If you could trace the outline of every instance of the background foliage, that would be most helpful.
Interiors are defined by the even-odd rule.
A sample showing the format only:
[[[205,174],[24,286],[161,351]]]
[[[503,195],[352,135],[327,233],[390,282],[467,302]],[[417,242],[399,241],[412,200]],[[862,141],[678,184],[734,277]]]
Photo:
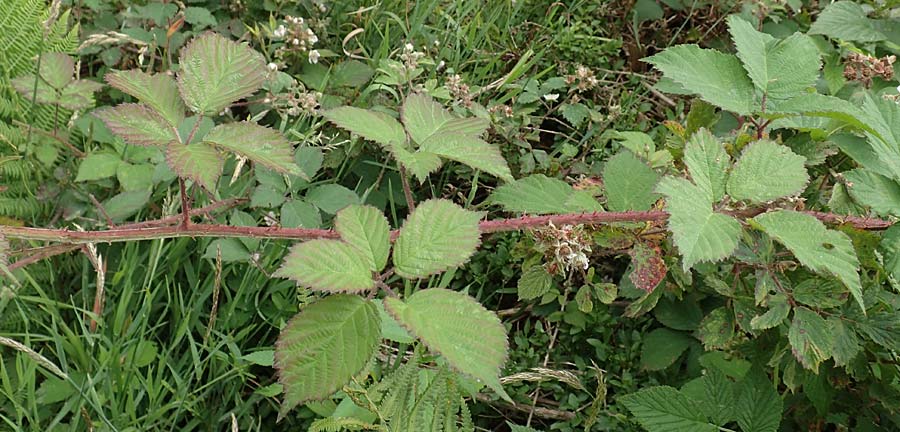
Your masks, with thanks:
[[[4,0],[0,13],[0,225],[97,230],[177,215],[182,198],[178,176],[190,179],[194,209],[225,202],[197,219],[239,227],[336,228],[342,238],[297,243],[259,238],[185,238],[66,247],[28,266],[17,265],[46,251],[40,241],[0,241],[4,277],[0,292],[0,430],[611,430],[690,431],[895,430],[900,428],[900,299],[897,282],[900,229],[865,230],[843,222],[845,217],[900,217],[900,110],[893,58],[900,50],[900,5],[892,1],[861,2],[640,0],[619,2],[473,1],[260,1]],[[669,220],[559,226],[478,236],[480,218],[602,211],[667,211]],[[374,288],[397,294],[370,299],[354,294]],[[805,210],[837,214],[826,225]],[[407,200],[401,178],[408,175],[413,185]],[[391,250],[389,229],[401,230]]]

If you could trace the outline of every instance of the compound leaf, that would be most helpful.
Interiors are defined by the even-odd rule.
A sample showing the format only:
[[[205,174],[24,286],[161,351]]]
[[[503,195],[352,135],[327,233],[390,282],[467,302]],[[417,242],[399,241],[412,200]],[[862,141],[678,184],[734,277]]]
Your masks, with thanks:
[[[464,264],[476,250],[480,243],[479,222],[483,213],[468,211],[448,200],[440,199],[432,199],[422,202],[405,222],[394,245],[393,260],[397,274],[409,278],[422,278]]]
[[[234,102],[253,94],[262,86],[266,78],[266,68],[263,56],[247,45],[234,42],[216,33],[208,32],[194,39],[182,49],[179,62],[181,68],[178,78],[178,87],[183,98],[189,108],[196,113],[211,116],[216,115]]]
[[[177,130],[155,111],[143,105],[129,103],[94,111],[93,114],[102,120],[107,127],[115,134],[123,138],[127,144],[145,146],[165,146],[172,142],[180,142]]]
[[[296,244],[285,258],[282,267],[276,272],[274,276],[289,278],[296,281],[304,286],[315,290],[333,292],[359,292],[375,288],[375,283],[372,277],[372,271],[362,251],[343,241],[328,239],[316,239]]]
[[[505,329],[496,314],[487,310],[472,297],[455,291],[436,288],[418,291],[404,301],[391,297],[385,299],[384,304],[388,312],[402,325],[432,350],[442,355],[452,367],[479,380],[498,393],[506,400],[510,400],[499,380],[499,374],[508,356],[508,343]]]
[[[795,194],[801,192],[809,180],[805,167],[805,158],[795,154],[787,147],[768,140],[762,140],[751,144],[744,150],[740,158],[736,163],[728,179],[727,187],[729,195],[736,200],[748,200],[755,203],[762,203]]]
[[[294,407],[306,401],[324,399],[337,391],[363,369],[371,358],[381,339],[381,322],[377,306],[373,303],[358,296],[338,294],[325,298],[303,308],[281,332],[276,346],[275,364],[285,395],[281,411],[281,416]]]
[[[280,132],[251,122],[238,122],[219,125],[212,129],[204,138],[204,142],[214,145],[239,154],[255,162],[280,172],[307,178],[306,175],[294,161],[292,146]]]
[[[750,221],[789,249],[803,265],[819,273],[832,275],[843,281],[863,311],[865,311],[860,280],[857,272],[859,263],[849,236],[841,232],[827,229],[819,220],[812,216],[792,211],[780,210],[758,215]]]
[[[387,220],[383,213],[376,208],[369,206],[352,205],[341,210],[336,214],[335,223],[335,228],[345,242],[357,248],[371,271],[381,271],[386,265],[390,249],[390,228]]]

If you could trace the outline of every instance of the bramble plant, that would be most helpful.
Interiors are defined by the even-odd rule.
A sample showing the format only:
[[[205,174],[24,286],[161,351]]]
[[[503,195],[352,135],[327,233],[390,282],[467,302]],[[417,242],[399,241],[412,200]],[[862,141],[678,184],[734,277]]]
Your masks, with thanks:
[[[107,263],[96,244],[182,237],[233,238],[248,256],[261,239],[296,240],[272,273],[264,269],[279,258],[254,255],[250,261],[266,275],[297,291],[285,301],[294,317],[280,322],[274,353],[252,357],[255,365],[275,367],[278,383],[264,388],[268,398],[279,394],[278,421],[305,409],[320,416],[309,430],[476,430],[467,398],[523,407],[519,383],[552,380],[589,394],[578,374],[548,369],[549,351],[542,367],[504,375],[526,332],[488,308],[478,284],[453,284],[472,275],[479,253],[493,253],[519,265],[513,272],[516,312],[529,311],[589,335],[588,318],[600,308],[624,306],[624,318],[654,316],[657,325],[643,327],[640,369],[655,373],[652,386],[638,388],[619,376],[617,399],[646,430],[775,432],[787,426],[783,419],[813,414],[839,427],[898,424],[900,326],[900,230],[890,218],[900,216],[900,104],[881,81],[890,74],[853,72],[863,86],[846,98],[830,79],[825,40],[799,32],[777,38],[738,14],[725,19],[736,53],[678,44],[643,59],[663,75],[653,92],[697,97],[683,121],[664,121],[665,144],[639,131],[604,131],[604,139],[616,142],[601,165],[575,185],[505,156],[521,150],[498,144],[498,117],[514,118],[522,106],[555,103],[565,88],[570,96],[558,107],[561,117],[577,128],[602,118],[579,95],[601,85],[591,70],[581,65],[571,77],[519,78],[534,52],[524,55],[503,79],[470,90],[455,73],[442,87],[424,69],[440,67],[410,43],[397,52],[402,61],[382,59],[378,70],[347,61],[334,71],[347,82],[376,82],[361,93],[381,95],[373,107],[346,106],[330,93],[303,105],[310,129],[330,127],[354,152],[374,142],[378,180],[396,174],[405,208],[383,205],[355,197],[320,196],[318,207],[296,200],[295,225],[268,213],[261,227],[253,216],[234,211],[228,224],[195,222],[193,218],[243,202],[230,186],[249,162],[260,185],[273,191],[258,207],[280,206],[296,184],[330,183],[321,153],[290,141],[301,135],[288,127],[284,110],[280,130],[261,125],[273,102],[257,92],[296,87],[269,57],[306,57],[311,82],[326,82],[331,74],[318,62],[336,54],[319,47],[313,23],[289,16],[289,29],[270,18],[271,37],[257,26],[252,31],[260,40],[279,41],[264,53],[209,30],[184,43],[174,73],[111,69],[103,76],[109,86],[136,100],[89,112],[124,143],[164,155],[157,167],[144,163],[141,182],[121,173],[127,159],[101,151],[85,151],[75,183],[102,181],[115,175],[126,192],[140,191],[142,207],[170,168],[177,178],[180,214],[119,226],[92,194],[84,191],[108,225],[104,230],[0,225],[0,272],[16,283],[14,271],[36,261],[81,247],[97,274],[97,297],[86,328],[101,327]],[[11,80],[18,93],[35,103],[76,111],[92,108],[101,84],[79,76],[76,60],[65,53],[42,53],[36,71]],[[851,2],[829,4],[808,34],[888,45],[891,19],[870,19]],[[577,402],[582,429],[594,428],[608,399],[602,363],[596,361],[597,391]],[[443,191],[435,179],[442,166],[453,163],[471,177],[471,193]],[[80,392],[89,386],[28,347],[4,338],[0,342],[24,353]],[[213,306],[203,345],[213,330],[219,301],[224,243],[214,243],[206,253],[215,263]],[[489,110],[477,104],[476,97],[499,88],[519,99],[515,108],[497,103]],[[525,231],[501,247],[481,244],[490,233]],[[528,432],[540,393],[530,394],[528,426],[509,425],[512,430]],[[624,352],[626,343],[587,338],[588,344]],[[10,242],[60,243],[11,253]],[[123,305],[114,325],[124,334],[132,319]],[[539,323],[539,334],[549,335],[549,350],[564,336]],[[605,264],[627,256],[616,282]],[[320,228],[320,209],[333,216],[333,229]],[[210,197],[211,205],[192,208],[198,193]],[[869,31],[861,36],[845,28],[851,20]],[[235,170],[231,183],[220,180],[228,165]],[[191,19],[203,23],[212,19],[194,9]],[[166,41],[183,24],[170,22]],[[82,395],[96,406],[103,401],[85,391]],[[130,361],[135,352],[109,354]],[[0,290],[0,314],[9,301]],[[836,408],[859,419],[829,414]],[[305,204],[315,215],[298,215]],[[489,218],[499,208],[508,217]],[[869,59],[857,56],[856,69]],[[455,109],[440,101],[459,101]]]

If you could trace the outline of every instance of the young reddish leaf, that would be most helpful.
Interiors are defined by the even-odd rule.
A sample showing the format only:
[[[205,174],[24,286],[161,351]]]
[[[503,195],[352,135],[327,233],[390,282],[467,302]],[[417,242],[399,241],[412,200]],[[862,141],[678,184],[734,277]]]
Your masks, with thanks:
[[[637,242],[628,253],[631,257],[633,270],[630,275],[630,279],[637,288],[650,292],[664,279],[667,273],[667,266],[663,260],[659,246],[641,242]]]
[[[182,49],[180,57],[181,70],[178,76],[178,87],[183,98],[190,109],[196,113],[211,116],[216,115],[232,103],[255,93],[264,83],[267,71],[263,56],[245,44],[236,43],[216,33],[207,32],[192,41]]]
[[[152,75],[135,69],[126,71],[114,71],[106,74],[104,78],[109,85],[136,98],[156,111],[168,122],[176,127],[184,120],[186,108],[179,94],[174,78],[164,74],[158,74]]]
[[[92,112],[96,117],[100,118],[113,133],[121,137],[129,144],[144,146],[167,146],[171,141],[180,142],[176,129],[157,113],[151,109],[141,104],[122,104],[115,107],[102,109]]]
[[[198,143],[186,145],[174,141],[168,144],[166,151],[166,159],[168,164],[180,177],[192,179],[209,191],[214,191],[223,168],[223,161],[218,151],[213,147],[203,143]]]
[[[255,162],[281,172],[307,178],[306,174],[294,162],[292,146],[282,134],[278,131],[249,122],[240,122],[219,125],[212,129],[204,138],[204,142],[212,144],[239,154]]]

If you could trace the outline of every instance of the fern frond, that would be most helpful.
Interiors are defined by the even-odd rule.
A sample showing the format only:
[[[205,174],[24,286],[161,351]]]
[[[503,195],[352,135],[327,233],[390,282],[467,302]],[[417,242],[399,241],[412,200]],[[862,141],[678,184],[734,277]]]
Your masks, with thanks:
[[[310,432],[331,432],[354,431],[370,430],[375,431],[388,431],[382,426],[369,423],[353,418],[341,417],[329,417],[314,421],[308,430]]]

